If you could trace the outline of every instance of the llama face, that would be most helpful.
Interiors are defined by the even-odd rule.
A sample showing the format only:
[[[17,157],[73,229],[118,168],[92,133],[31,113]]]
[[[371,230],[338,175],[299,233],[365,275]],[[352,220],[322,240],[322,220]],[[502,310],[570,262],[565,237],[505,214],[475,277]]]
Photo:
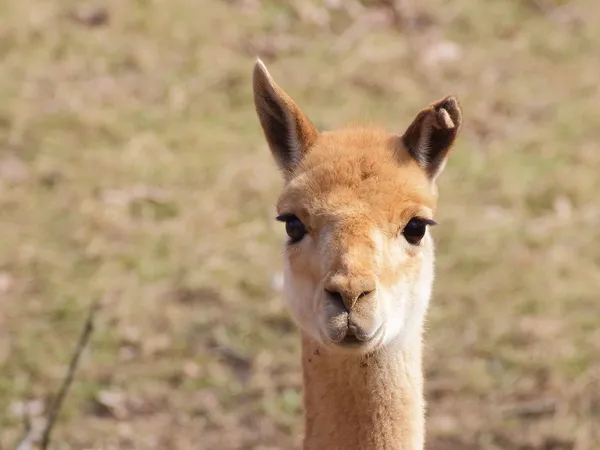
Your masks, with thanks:
[[[434,223],[432,219],[435,200],[430,183],[425,173],[408,156],[402,164],[397,161],[394,138],[379,130],[359,129],[323,134],[286,186],[277,205],[279,219],[284,222],[289,238],[286,246],[284,268],[285,297],[298,325],[315,340],[342,351],[370,351],[377,347],[403,338],[411,329],[420,327],[427,305],[433,273],[433,245],[428,228]]]

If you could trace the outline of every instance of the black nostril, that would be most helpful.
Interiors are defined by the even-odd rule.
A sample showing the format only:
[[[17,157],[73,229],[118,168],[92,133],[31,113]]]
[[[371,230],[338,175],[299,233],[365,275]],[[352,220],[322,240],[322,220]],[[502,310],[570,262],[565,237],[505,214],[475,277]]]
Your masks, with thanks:
[[[336,291],[332,291],[327,289],[325,289],[326,292],[332,300],[333,300],[337,303],[347,311],[348,309],[344,301],[344,299],[341,293]]]

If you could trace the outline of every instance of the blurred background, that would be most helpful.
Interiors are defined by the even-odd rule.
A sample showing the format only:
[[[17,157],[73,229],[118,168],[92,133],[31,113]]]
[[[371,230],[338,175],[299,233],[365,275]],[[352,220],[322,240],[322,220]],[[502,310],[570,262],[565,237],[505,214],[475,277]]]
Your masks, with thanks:
[[[0,448],[13,449],[23,433],[23,415],[43,416],[60,385],[91,302],[100,302],[95,328],[54,431],[54,449],[293,449],[301,443],[302,413],[298,335],[280,299],[283,227],[272,219],[280,181],[254,112],[250,77],[256,56],[261,56],[278,82],[295,99],[320,129],[334,128],[353,120],[377,121],[400,133],[423,106],[453,91],[461,99],[465,117],[464,129],[440,182],[441,199],[434,236],[437,242],[437,277],[429,317],[426,350],[429,449],[591,450],[600,448],[600,51],[600,3],[593,0],[293,0],[140,0],[134,1],[2,0],[0,12]]]

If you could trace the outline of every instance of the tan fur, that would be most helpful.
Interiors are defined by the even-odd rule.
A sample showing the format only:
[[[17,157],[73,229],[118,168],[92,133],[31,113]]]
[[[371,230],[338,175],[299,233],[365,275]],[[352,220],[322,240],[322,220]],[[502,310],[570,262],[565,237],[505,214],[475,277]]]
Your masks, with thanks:
[[[461,112],[455,97],[446,97],[422,110],[403,135],[389,133],[376,127],[357,127],[318,133],[296,104],[276,84],[260,61],[254,71],[254,89],[257,112],[274,157],[284,172],[285,184],[277,203],[277,214],[294,214],[306,225],[307,233],[301,241],[287,248],[284,263],[285,297],[302,334],[302,360],[305,390],[306,428],[305,449],[318,450],[350,449],[365,450],[401,449],[422,450],[424,443],[424,404],[422,391],[421,348],[422,329],[433,280],[434,247],[428,230],[419,245],[409,244],[401,232],[412,218],[433,219],[437,200],[436,178],[442,170],[461,123]],[[361,341],[359,346],[347,341],[352,332]],[[344,304],[332,298],[331,292],[338,293]]]

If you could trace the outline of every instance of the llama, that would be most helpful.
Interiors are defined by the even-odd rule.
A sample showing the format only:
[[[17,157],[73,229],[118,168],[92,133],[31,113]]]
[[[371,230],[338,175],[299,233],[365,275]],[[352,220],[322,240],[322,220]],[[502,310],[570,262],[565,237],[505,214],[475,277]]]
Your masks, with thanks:
[[[260,58],[254,67],[253,86],[256,111],[271,153],[283,175],[284,185],[277,203],[277,220],[283,222],[288,236],[284,261],[284,297],[301,334],[305,416],[304,449],[309,450],[355,449],[360,450],[423,450],[425,440],[422,359],[423,327],[434,277],[434,245],[430,233],[438,196],[436,181],[442,171],[461,126],[462,113],[456,97],[448,96],[423,108],[403,134],[391,134],[377,127],[351,127],[334,131],[319,132],[297,105],[274,81]]]

